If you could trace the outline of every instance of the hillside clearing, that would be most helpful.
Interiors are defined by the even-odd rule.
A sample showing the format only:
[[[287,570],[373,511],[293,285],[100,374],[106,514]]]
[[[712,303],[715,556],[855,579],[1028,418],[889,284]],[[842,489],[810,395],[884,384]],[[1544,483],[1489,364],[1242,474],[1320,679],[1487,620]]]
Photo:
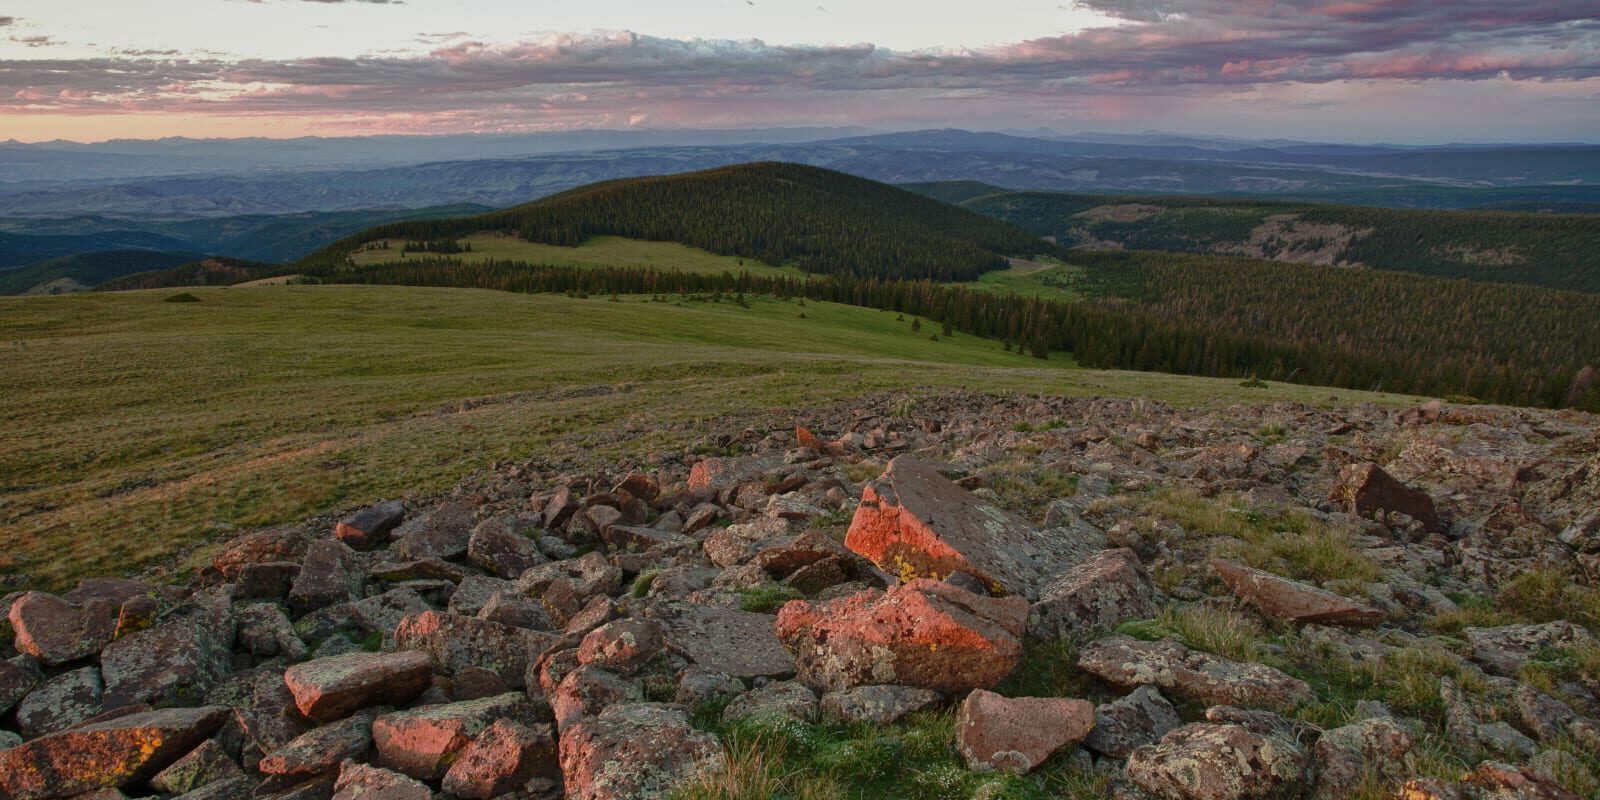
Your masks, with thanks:
[[[961,335],[936,341],[891,313],[823,303],[752,298],[747,309],[736,304],[626,297],[621,301],[450,289],[292,286],[193,290],[200,303],[164,303],[165,291],[1,300],[0,434],[0,520],[9,546],[0,559],[0,585],[60,588],[79,576],[124,572],[175,559],[197,544],[245,527],[289,522],[394,495],[439,492],[497,460],[578,452],[632,458],[703,434],[716,416],[820,405],[872,392],[962,385],[995,393],[1142,396],[1184,405],[1276,400],[1410,402],[1407,398],[1286,385],[1246,390],[1235,381],[1071,368],[1065,357],[1043,361],[1003,351],[998,343]]]
[[[722,256],[674,242],[652,242],[613,236],[594,236],[574,248],[531,242],[504,234],[480,233],[460,238],[459,242],[471,245],[471,251],[443,256],[427,253],[413,253],[401,256],[404,240],[388,239],[370,244],[351,254],[351,259],[359,266],[390,263],[403,259],[449,258],[472,264],[493,260],[524,262],[530,264],[586,268],[652,268],[664,271],[681,270],[685,272],[718,274],[748,272],[759,275],[787,275],[802,278],[805,273],[794,267],[776,267],[751,259]]]

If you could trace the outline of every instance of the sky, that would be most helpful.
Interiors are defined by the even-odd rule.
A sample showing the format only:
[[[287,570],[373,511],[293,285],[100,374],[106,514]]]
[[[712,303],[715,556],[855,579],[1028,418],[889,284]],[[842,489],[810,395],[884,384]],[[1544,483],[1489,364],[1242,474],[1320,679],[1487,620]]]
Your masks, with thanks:
[[[1594,0],[989,0],[962,3],[914,0],[265,0],[0,0],[0,140],[74,139],[522,132],[595,128],[710,128],[848,126],[895,130],[935,127],[1131,132],[1155,130],[1248,137],[1380,142],[1600,141],[1600,20]]]

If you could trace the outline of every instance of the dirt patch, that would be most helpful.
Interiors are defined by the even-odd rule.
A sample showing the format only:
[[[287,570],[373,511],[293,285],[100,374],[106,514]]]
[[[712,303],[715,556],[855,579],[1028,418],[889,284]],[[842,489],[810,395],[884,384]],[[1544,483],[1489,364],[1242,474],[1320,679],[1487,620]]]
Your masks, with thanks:
[[[1074,217],[1093,221],[1133,222],[1140,221],[1163,213],[1165,209],[1158,206],[1143,204],[1114,204],[1095,207],[1074,215]]]
[[[1344,225],[1303,222],[1295,213],[1268,216],[1262,224],[1253,229],[1249,242],[1217,246],[1216,253],[1240,255],[1286,262],[1328,266],[1362,266],[1358,263],[1344,260],[1343,255],[1353,241],[1372,232],[1371,228],[1359,229]]]

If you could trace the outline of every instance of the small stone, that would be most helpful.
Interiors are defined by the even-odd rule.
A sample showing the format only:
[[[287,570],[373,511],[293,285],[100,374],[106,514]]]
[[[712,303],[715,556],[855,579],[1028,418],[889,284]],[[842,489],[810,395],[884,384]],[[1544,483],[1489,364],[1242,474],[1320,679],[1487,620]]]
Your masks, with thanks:
[[[150,787],[159,791],[174,794],[185,794],[220,781],[227,781],[245,777],[243,771],[214,740],[207,740],[155,776],[150,781]]]
[[[340,522],[335,529],[335,535],[338,540],[355,550],[365,550],[373,548],[384,540],[400,523],[404,516],[404,503],[399,500],[391,500],[362,510]]]
[[[795,674],[795,661],[779,639],[770,615],[729,608],[706,606],[687,602],[657,605],[650,610],[651,615],[665,627],[665,648],[707,669],[747,680],[762,677],[787,677]]]
[[[1319,588],[1227,561],[1212,560],[1212,566],[1235,595],[1259,608],[1268,617],[1289,622],[1368,627],[1380,623],[1385,617],[1383,612]]]
[[[435,558],[447,561],[458,560],[466,555],[475,521],[476,509],[462,502],[448,501],[421,517],[409,521],[396,530],[395,536],[398,540],[393,550],[403,558],[417,560]]]
[[[956,747],[971,768],[1029,772],[1041,765],[1060,749],[1083,741],[1095,724],[1095,707],[1087,701],[1061,698],[1009,698],[977,688],[967,696],[957,715]]]

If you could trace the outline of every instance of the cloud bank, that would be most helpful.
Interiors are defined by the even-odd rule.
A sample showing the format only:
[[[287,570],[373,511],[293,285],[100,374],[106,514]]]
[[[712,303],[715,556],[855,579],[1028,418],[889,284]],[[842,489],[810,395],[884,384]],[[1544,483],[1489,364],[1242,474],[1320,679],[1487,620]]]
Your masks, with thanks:
[[[0,61],[0,113],[230,115],[337,120],[348,128],[456,130],[671,124],[872,123],[995,116],[1011,121],[1154,114],[1165,105],[1221,104],[1259,115],[1342,107],[1401,94],[1471,97],[1484,93],[1450,86],[1479,83],[1548,100],[1550,114],[1574,113],[1600,86],[1600,29],[1591,0],[1554,0],[1533,4],[1462,0],[1445,4],[1418,0],[1087,0],[1080,4],[1116,21],[1110,25],[983,50],[893,51],[865,43],[840,46],[789,46],[758,41],[677,40],[632,33],[557,35],[511,44],[447,41],[426,54],[315,58],[279,61],[124,54],[85,59],[28,58]],[[381,0],[305,0],[311,2],[377,2]]]

